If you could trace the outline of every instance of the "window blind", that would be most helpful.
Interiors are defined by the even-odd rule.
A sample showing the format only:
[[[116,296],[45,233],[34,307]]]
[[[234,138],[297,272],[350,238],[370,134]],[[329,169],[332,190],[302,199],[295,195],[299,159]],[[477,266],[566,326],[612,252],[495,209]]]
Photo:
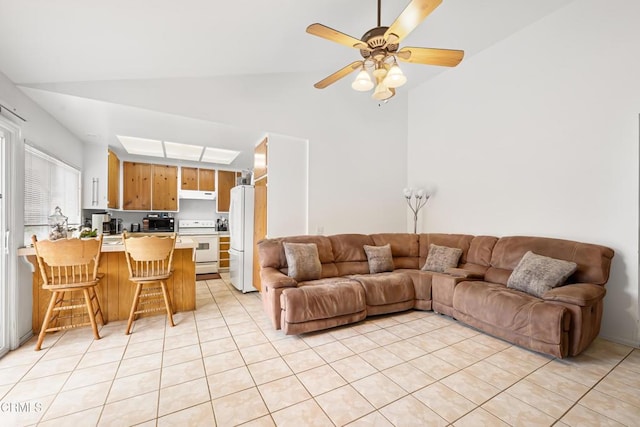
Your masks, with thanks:
[[[63,214],[68,217],[68,224],[80,224],[81,212],[80,203],[81,175],[79,170],[26,144],[25,147],[25,204],[24,221],[26,226],[37,226],[48,225],[48,216],[54,213],[55,207],[59,206]]]

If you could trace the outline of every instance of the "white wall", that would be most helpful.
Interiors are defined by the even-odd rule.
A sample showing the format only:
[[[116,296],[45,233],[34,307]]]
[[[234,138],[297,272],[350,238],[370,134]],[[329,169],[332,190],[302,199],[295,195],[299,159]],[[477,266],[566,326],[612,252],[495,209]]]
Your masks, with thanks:
[[[236,76],[194,79],[169,79],[138,81],[90,82],[49,85],[49,89],[64,93],[192,117],[264,132],[291,136],[309,141],[309,231],[314,233],[320,225],[326,234],[349,232],[363,233],[404,231],[406,224],[404,201],[400,193],[405,186],[407,154],[406,150],[407,128],[407,90],[400,90],[398,96],[381,108],[367,94],[357,93],[350,88],[351,78],[348,77],[324,90],[315,89],[312,84],[325,76],[292,73]]]
[[[308,234],[308,140],[275,134],[268,134],[268,141],[267,227],[267,237],[271,238],[285,236]]]
[[[11,230],[13,239],[10,251],[13,258],[17,259],[16,251],[23,243],[24,202],[24,176],[24,142],[25,138],[29,143],[67,163],[77,167],[82,167],[82,143],[23,93],[0,71],[0,100],[7,103],[10,107],[15,108],[17,113],[27,120],[26,122],[14,121],[20,126],[22,140],[15,148],[15,168],[16,188],[8,201],[8,208],[15,219],[16,227]],[[19,338],[28,336],[32,328],[31,308],[32,304],[32,278],[29,265],[20,259],[17,263],[17,294],[18,304],[16,320]]]
[[[637,18],[640,14],[640,3],[622,0],[604,3],[593,0],[577,0],[562,9],[479,54],[463,61],[458,68],[442,75],[409,94],[408,183],[434,186],[435,194],[422,213],[428,232],[438,231],[501,235],[539,235],[570,239],[607,245],[616,251],[607,288],[602,336],[635,346],[640,345],[638,301],[638,216],[640,77],[640,56],[635,54],[640,34]]]

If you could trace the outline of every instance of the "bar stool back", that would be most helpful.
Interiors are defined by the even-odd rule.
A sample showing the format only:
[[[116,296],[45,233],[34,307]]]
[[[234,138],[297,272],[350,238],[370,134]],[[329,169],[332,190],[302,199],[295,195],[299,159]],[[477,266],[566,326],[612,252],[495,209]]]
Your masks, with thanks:
[[[167,237],[155,236],[132,237],[125,231],[122,236],[129,273],[129,280],[137,285],[125,334],[130,334],[133,323],[137,314],[159,311],[166,311],[171,326],[175,326],[173,319],[173,310],[166,282],[172,275],[173,254],[175,246],[176,234],[174,233]],[[156,305],[164,299],[164,306]],[[139,306],[151,306],[148,308],[139,308]]]
[[[43,283],[42,288],[51,291],[51,296],[39,335],[35,351],[40,350],[46,333],[83,326],[91,325],[95,340],[100,339],[97,327],[96,319],[105,324],[99,301],[95,289],[103,275],[98,273],[102,243],[102,235],[95,239],[63,239],[52,241],[48,240],[38,241],[34,234],[32,241],[36,252],[36,256]],[[89,320],[78,323],[73,323],[74,318],[80,317],[84,320],[85,312],[80,313],[81,308],[86,310]],[[61,325],[61,319],[69,319],[66,323]],[[82,297],[75,296],[78,292],[82,292]],[[65,317],[61,313],[68,313]]]

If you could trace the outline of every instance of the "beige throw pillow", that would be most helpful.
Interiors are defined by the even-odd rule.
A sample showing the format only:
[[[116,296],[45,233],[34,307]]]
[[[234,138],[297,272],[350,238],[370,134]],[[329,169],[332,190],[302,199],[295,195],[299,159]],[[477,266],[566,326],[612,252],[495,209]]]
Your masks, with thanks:
[[[288,276],[294,278],[297,282],[320,279],[322,271],[322,266],[319,257],[317,246],[315,243],[293,243],[283,242],[288,268]]]
[[[507,287],[519,290],[541,298],[545,292],[562,284],[577,270],[577,264],[569,261],[561,260],[535,254],[529,250],[523,257],[512,273],[507,282]]]
[[[448,268],[457,267],[460,258],[462,254],[462,249],[443,246],[439,246],[434,244],[430,244],[428,256],[422,270],[425,271],[444,272]]]
[[[377,246],[365,245],[363,246],[368,259],[369,269],[371,274],[383,272],[390,272],[394,270],[394,267],[390,243],[383,246]]]

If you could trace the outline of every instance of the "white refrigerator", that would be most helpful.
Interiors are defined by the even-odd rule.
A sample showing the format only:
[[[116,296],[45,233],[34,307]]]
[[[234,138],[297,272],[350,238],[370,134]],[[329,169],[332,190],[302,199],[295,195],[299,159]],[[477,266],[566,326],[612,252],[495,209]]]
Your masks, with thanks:
[[[242,185],[231,188],[231,195],[229,217],[229,229],[230,237],[229,264],[231,284],[244,293],[258,290],[253,285],[253,245],[254,223],[254,187],[250,185]]]

